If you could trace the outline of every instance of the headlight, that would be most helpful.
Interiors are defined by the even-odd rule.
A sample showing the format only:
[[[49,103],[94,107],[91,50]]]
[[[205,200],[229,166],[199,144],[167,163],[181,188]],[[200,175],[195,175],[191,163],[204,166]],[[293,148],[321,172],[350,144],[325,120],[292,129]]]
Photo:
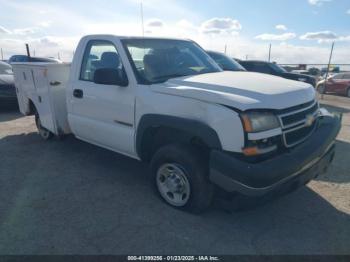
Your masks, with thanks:
[[[257,132],[264,131],[277,128],[281,126],[280,125],[279,121],[275,115],[271,113],[267,112],[249,112],[241,114],[241,115],[243,122],[244,128],[246,132]]]

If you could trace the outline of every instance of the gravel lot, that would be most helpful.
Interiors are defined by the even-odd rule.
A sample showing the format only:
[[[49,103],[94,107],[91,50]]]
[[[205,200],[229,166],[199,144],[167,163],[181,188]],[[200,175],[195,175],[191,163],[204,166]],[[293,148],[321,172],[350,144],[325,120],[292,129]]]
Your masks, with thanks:
[[[148,171],[147,166],[136,161],[80,141],[71,136],[63,140],[42,141],[37,134],[33,117],[23,117],[18,112],[0,111],[0,254],[259,254],[350,254],[350,99],[344,97],[326,96],[322,101],[330,110],[344,112],[343,127],[337,142],[337,151],[334,163],[328,172],[298,191],[257,208],[242,212],[229,213],[214,207],[201,216],[184,213],[171,208],[158,199],[151,189],[147,175]]]

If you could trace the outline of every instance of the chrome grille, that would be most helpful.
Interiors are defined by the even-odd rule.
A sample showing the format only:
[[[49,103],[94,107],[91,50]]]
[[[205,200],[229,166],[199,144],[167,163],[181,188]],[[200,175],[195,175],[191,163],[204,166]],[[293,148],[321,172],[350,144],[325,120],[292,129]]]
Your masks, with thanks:
[[[294,107],[284,110],[278,114],[282,129],[283,133],[283,140],[286,147],[291,147],[296,145],[302,142],[310,136],[314,130],[316,126],[317,117],[319,113],[319,106],[316,100],[311,102],[307,103]]]

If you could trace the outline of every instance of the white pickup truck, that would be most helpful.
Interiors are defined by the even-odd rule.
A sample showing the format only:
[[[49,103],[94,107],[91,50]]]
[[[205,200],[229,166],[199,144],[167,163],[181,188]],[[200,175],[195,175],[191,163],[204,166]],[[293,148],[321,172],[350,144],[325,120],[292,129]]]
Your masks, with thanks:
[[[110,35],[91,35],[82,38],[76,50],[72,64],[26,63],[14,63],[13,67],[20,111],[26,115],[34,114],[40,135],[45,139],[72,133],[79,139],[149,163],[154,177],[154,184],[160,195],[168,204],[181,209],[198,212],[208,207],[216,190],[248,196],[258,197],[291,190],[310,181],[327,168],[334,156],[334,140],[340,128],[340,119],[330,114],[324,109],[320,109],[314,89],[311,85],[264,74],[247,72],[225,72],[194,42],[189,40],[114,36]]]

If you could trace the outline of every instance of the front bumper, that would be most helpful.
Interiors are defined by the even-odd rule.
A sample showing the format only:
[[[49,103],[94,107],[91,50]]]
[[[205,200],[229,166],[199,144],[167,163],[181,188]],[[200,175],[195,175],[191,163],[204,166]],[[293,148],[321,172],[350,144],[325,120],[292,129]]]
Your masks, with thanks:
[[[212,150],[210,158],[210,179],[212,182],[228,192],[236,192],[248,196],[262,196],[272,192],[281,191],[286,188],[299,186],[305,184],[327,169],[327,168],[332,161],[335,153],[335,139],[340,130],[341,122],[340,118],[336,116],[324,116],[319,119],[317,128],[311,136],[303,143],[290,149],[284,153],[273,158],[257,163],[248,163],[233,156],[229,153],[216,150]]]

